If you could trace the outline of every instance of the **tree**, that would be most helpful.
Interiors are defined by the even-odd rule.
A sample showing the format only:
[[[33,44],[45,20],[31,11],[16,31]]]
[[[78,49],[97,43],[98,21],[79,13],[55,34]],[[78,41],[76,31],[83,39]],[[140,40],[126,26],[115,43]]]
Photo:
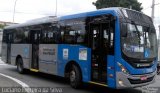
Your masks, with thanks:
[[[141,3],[140,3],[136,0],[98,0],[95,2],[93,2],[93,5],[95,5],[97,9],[105,8],[110,7],[120,7],[131,8],[135,10],[140,11],[143,9],[141,5],[143,4]]]
[[[0,24],[0,29],[3,29],[5,25]]]

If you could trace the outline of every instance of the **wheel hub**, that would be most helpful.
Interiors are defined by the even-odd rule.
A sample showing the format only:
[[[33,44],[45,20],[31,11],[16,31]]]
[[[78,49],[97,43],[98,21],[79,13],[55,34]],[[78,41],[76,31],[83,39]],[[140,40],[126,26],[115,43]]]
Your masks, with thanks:
[[[70,74],[70,79],[71,81],[75,81],[76,76],[75,71],[71,71]]]

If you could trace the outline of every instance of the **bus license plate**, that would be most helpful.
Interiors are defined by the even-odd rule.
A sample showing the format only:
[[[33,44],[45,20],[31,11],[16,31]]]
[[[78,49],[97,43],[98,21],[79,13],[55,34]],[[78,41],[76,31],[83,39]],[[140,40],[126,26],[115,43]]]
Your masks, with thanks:
[[[144,81],[142,80],[147,80],[147,77],[145,76],[140,77],[141,80]]]

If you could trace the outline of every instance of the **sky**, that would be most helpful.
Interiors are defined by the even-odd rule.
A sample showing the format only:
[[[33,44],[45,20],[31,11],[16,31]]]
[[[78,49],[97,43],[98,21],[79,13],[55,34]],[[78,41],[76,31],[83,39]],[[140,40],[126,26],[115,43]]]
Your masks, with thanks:
[[[158,25],[160,25],[160,9],[159,11],[160,7],[160,0],[155,0],[155,5],[156,3],[155,8],[155,17],[154,22],[157,32],[158,30]],[[143,10],[141,11],[144,13],[150,16],[151,16],[151,10],[152,0],[137,0],[142,3]]]
[[[56,5],[56,0],[17,0],[15,9],[15,16],[14,18],[15,22],[20,23],[24,22],[28,20],[29,20],[46,16],[53,16],[55,15]],[[96,0],[57,0],[57,15],[59,16],[72,14],[77,13],[83,12],[87,11],[96,10],[96,7],[92,5],[92,2]],[[16,0],[0,0],[0,21],[5,21],[12,22],[13,20],[14,8],[15,2]]]
[[[56,6],[56,0],[4,0],[0,0],[0,21],[2,21],[13,22],[13,18],[14,20],[14,22],[18,23],[26,22],[26,21],[47,16],[54,16],[56,13],[55,14]],[[92,5],[92,1],[93,2],[97,0],[57,0],[57,12],[57,16],[68,15],[68,14],[72,14],[89,11],[96,10],[96,7]],[[152,0],[137,0],[142,3],[143,8],[143,12],[148,15],[150,16],[151,14],[151,8]],[[160,26],[160,11],[157,10],[160,9],[160,4],[155,6],[155,25],[157,30],[158,28],[158,23]],[[156,4],[160,3],[160,0],[155,0]],[[13,12],[14,10],[15,1],[16,1],[15,12],[15,13]],[[13,17],[14,14],[14,18]]]

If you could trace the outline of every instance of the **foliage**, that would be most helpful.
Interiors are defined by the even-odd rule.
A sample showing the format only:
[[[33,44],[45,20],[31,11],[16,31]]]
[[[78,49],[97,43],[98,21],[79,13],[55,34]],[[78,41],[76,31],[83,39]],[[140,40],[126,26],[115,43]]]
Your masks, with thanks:
[[[5,25],[0,24],[0,29],[3,29]]]
[[[95,5],[97,9],[105,8],[110,7],[120,7],[131,8],[135,10],[140,11],[143,9],[141,5],[143,4],[141,3],[140,3],[136,0],[98,0],[95,2],[93,2],[93,5]]]

